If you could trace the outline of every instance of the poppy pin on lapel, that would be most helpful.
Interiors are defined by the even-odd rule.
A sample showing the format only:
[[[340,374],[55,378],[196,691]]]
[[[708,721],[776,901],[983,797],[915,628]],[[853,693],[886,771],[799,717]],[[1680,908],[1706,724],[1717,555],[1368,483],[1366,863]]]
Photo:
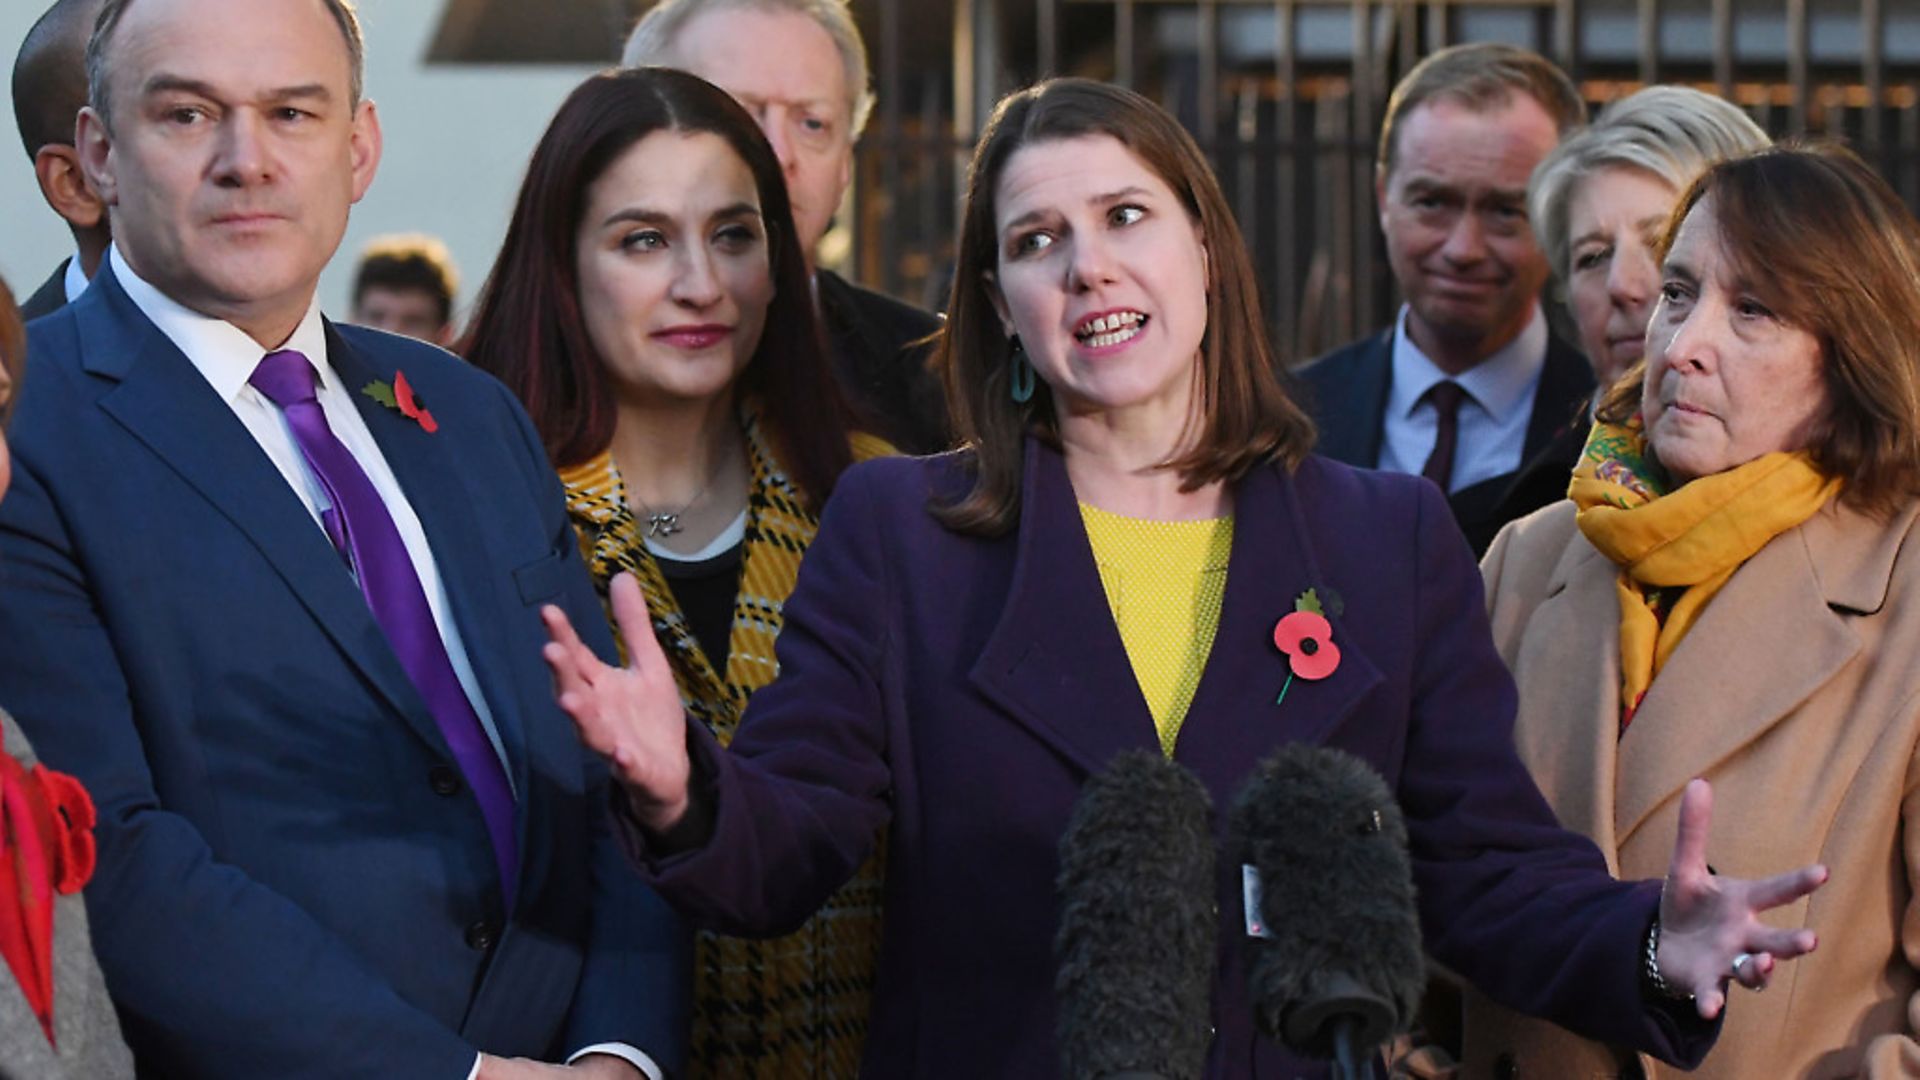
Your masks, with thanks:
[[[1282,703],[1295,678],[1317,681],[1332,675],[1340,663],[1340,649],[1332,642],[1332,630],[1316,590],[1309,588],[1295,600],[1295,610],[1280,619],[1273,629],[1274,644],[1285,657],[1289,668],[1288,677],[1276,699],[1276,705]]]

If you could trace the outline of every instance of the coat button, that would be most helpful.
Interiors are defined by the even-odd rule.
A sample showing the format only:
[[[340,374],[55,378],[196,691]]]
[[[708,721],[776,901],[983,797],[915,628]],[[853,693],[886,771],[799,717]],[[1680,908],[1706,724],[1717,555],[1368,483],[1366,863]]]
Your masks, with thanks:
[[[468,946],[478,951],[486,951],[492,948],[496,941],[497,935],[493,927],[485,921],[479,921],[470,925],[465,932],[465,941]]]
[[[453,767],[445,764],[438,764],[429,769],[429,782],[432,789],[436,794],[445,797],[453,796],[460,791],[461,783],[459,774]]]
[[[1495,1060],[1493,1068],[1493,1075],[1496,1080],[1518,1080],[1520,1073],[1512,1053],[1501,1053]]]

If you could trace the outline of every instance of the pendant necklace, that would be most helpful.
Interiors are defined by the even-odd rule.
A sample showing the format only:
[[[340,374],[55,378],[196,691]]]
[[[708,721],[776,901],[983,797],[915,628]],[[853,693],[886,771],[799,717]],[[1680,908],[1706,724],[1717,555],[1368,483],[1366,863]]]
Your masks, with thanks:
[[[633,489],[629,488],[629,493],[646,514],[646,537],[651,538],[667,538],[684,530],[680,519],[700,501],[711,487],[726,461],[726,455],[720,455],[701,488],[686,502],[677,509],[657,512]]]

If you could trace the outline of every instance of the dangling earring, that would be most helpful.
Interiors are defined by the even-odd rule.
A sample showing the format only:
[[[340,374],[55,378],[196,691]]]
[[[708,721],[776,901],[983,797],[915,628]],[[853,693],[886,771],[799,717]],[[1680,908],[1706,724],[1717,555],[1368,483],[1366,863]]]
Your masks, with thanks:
[[[1036,375],[1018,335],[1009,336],[1009,386],[1011,399],[1017,404],[1026,404],[1033,396],[1036,386]]]

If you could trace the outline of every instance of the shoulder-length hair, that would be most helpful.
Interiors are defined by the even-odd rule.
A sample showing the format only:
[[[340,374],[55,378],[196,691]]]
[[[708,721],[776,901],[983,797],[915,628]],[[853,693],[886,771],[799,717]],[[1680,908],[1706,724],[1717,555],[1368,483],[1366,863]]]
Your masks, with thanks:
[[[1250,258],[1218,182],[1191,136],[1165,111],[1138,93],[1096,81],[1067,78],[1046,81],[1002,98],[985,128],[971,163],[947,323],[938,338],[934,363],[941,370],[957,436],[972,448],[972,487],[953,502],[935,501],[932,512],[951,529],[986,536],[1003,535],[1019,517],[1024,438],[1030,432],[1058,446],[1051,395],[1043,381],[1027,404],[1015,404],[1009,393],[1008,341],[989,295],[989,276],[997,271],[996,189],[1011,157],[1031,144],[1096,135],[1114,138],[1168,185],[1196,224],[1208,254],[1207,327],[1201,346],[1196,398],[1200,412],[1193,447],[1164,465],[1178,471],[1187,491],[1218,481],[1234,481],[1259,464],[1278,461],[1292,468],[1308,453],[1314,440],[1313,422],[1283,389],[1275,368]]]
[[[588,332],[578,296],[577,241],[591,186],[631,148],[656,131],[711,133],[723,138],[752,172],[768,236],[774,292],[757,347],[736,388],[756,401],[784,471],[818,510],[851,460],[848,412],[831,373],[779,163],[758,125],[729,95],[693,75],[667,68],[640,68],[595,74],[567,97],[533,153],[505,241],[481,293],[459,353],[504,382],[525,405],[553,463],[561,468],[590,460],[611,445],[616,414],[613,386]]]
[[[1830,408],[1806,448],[1822,473],[1845,480],[1842,498],[1860,510],[1882,513],[1920,493],[1920,223],[1885,181],[1851,151],[1832,143],[1800,142],[1713,165],[1688,188],[1672,214],[1658,249],[1663,262],[1686,215],[1709,198],[1726,257],[1737,275],[1781,319],[1812,334],[1818,341]],[[1644,381],[1624,378],[1608,393],[1597,414],[1606,422],[1622,423],[1640,411]]]

